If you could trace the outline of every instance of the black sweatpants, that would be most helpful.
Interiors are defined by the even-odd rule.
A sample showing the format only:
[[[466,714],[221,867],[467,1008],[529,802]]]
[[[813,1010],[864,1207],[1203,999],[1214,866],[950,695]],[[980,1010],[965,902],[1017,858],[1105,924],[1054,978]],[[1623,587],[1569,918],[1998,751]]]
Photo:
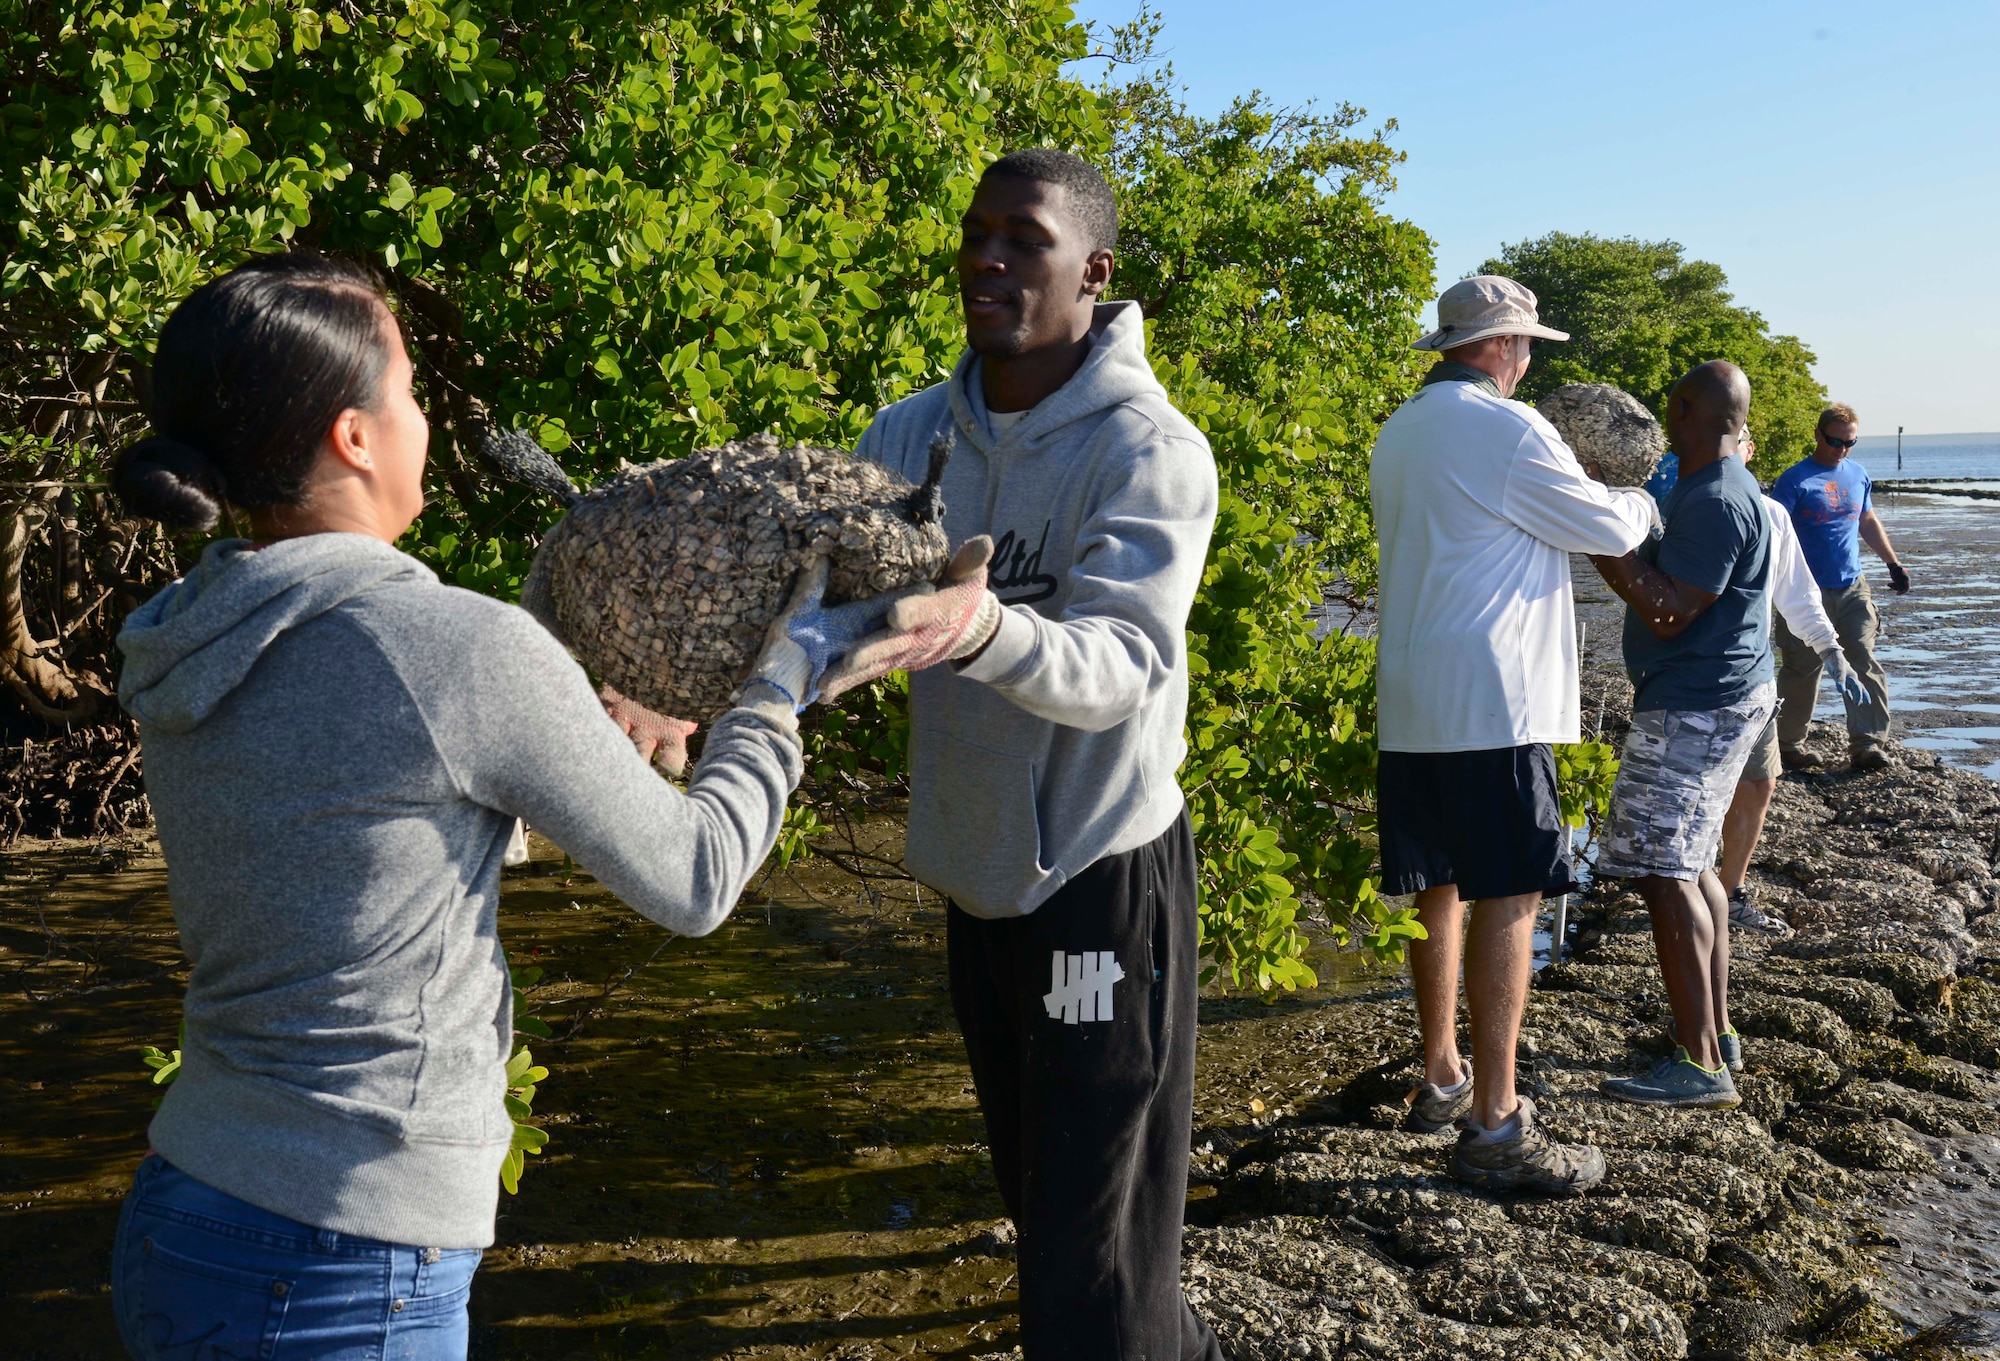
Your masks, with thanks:
[[[1197,881],[1190,826],[1186,812],[1158,840],[1091,864],[1028,917],[986,921],[949,908],[948,953],[953,1002],[965,1041],[1002,1198],[1017,1227],[1024,1361],[1221,1361],[1220,1345],[1185,1302],[1180,1281],[1180,1250],[1189,1160],[1197,1009]]]

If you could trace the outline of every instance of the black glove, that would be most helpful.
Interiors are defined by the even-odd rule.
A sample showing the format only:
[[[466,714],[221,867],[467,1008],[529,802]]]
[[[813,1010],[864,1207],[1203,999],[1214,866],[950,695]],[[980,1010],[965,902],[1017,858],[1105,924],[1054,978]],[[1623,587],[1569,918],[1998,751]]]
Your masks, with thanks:
[[[1900,563],[1891,562],[1886,564],[1892,589],[1896,594],[1906,594],[1910,588],[1910,580],[1907,572]]]

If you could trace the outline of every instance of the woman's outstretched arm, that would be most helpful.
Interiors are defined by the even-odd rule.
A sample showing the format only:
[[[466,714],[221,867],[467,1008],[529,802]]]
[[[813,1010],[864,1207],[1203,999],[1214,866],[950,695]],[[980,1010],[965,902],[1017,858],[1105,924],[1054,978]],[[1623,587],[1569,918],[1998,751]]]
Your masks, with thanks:
[[[402,661],[407,685],[460,792],[473,801],[525,819],[642,915],[679,934],[706,935],[722,922],[776,840],[786,801],[803,771],[796,724],[768,710],[735,709],[714,724],[686,792],[659,777],[604,709],[580,666],[525,611],[454,591],[456,647],[441,639]]]

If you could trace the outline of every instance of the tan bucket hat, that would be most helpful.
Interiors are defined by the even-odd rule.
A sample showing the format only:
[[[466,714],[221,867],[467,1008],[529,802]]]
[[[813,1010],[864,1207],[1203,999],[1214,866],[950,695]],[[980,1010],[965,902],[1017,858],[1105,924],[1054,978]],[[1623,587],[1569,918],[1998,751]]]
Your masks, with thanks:
[[[1505,276],[1481,275],[1459,281],[1443,292],[1437,303],[1439,328],[1416,341],[1412,347],[1423,350],[1444,350],[1500,335],[1523,335],[1557,341],[1569,340],[1568,333],[1539,324],[1537,314],[1537,297],[1530,289]]]

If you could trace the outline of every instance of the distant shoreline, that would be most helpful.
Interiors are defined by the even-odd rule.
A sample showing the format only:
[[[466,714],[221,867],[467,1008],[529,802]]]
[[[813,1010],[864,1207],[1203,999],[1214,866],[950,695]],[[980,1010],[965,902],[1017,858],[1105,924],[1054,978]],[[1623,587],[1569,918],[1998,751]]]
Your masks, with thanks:
[[[1905,434],[1901,437],[1904,449],[1938,447],[1977,446],[1991,445],[2000,448],[2000,432],[1967,432],[1963,433]],[[1862,436],[1857,443],[1857,449],[1894,448],[1898,438],[1895,434]]]

